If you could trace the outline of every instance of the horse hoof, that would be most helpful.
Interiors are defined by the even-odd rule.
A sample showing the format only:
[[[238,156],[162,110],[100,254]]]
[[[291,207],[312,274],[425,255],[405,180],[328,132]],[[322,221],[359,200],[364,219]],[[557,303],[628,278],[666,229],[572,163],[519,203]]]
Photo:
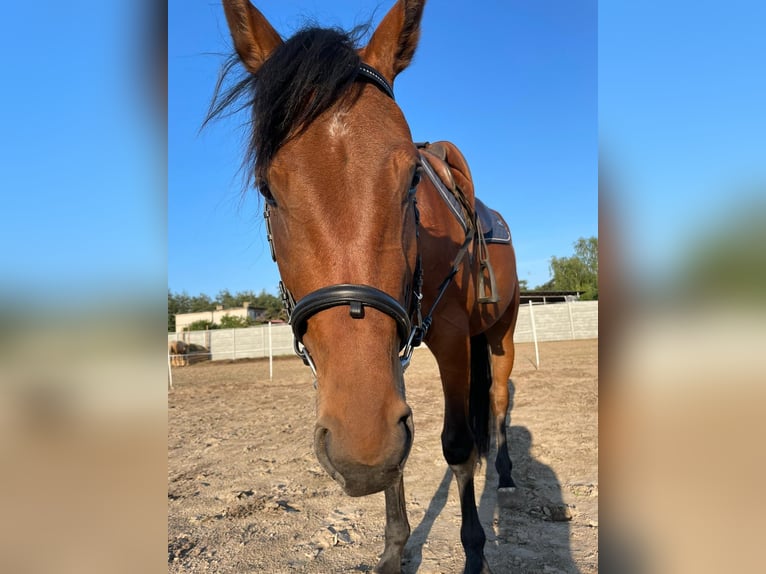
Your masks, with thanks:
[[[486,561],[482,561],[481,568],[480,570],[471,570],[467,564],[463,574],[493,574],[493,573]]]
[[[478,557],[477,556],[467,557],[463,574],[493,574],[482,552],[482,555]]]
[[[387,557],[380,560],[373,570],[374,574],[401,574],[402,570],[401,565],[401,557],[388,558]]]
[[[513,486],[508,486],[510,487],[498,487],[498,492],[503,493],[508,493],[510,494],[515,492],[517,487]]]

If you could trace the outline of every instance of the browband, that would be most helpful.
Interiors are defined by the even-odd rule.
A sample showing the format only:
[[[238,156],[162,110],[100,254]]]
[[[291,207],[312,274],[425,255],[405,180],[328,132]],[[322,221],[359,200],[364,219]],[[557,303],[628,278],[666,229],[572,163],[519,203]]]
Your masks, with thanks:
[[[395,100],[393,89],[383,75],[374,68],[364,63],[360,63],[358,69],[358,74],[375,85],[391,98]]]

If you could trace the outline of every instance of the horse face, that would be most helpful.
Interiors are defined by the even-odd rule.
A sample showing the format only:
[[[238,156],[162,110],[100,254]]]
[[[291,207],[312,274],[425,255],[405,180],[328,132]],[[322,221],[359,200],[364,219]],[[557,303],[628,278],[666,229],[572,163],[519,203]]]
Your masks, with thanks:
[[[394,103],[370,85],[351,108],[330,112],[278,152],[267,173],[275,204],[270,215],[275,251],[283,280],[297,300],[319,288],[341,284],[370,285],[396,298],[405,309],[410,305],[417,251],[415,218],[411,187],[418,160],[406,123]],[[315,450],[325,469],[353,496],[381,490],[398,477],[412,442],[411,412],[404,400],[402,372],[398,357],[400,340],[394,319],[382,312],[365,306],[363,318],[352,318],[346,305],[324,310],[309,318],[303,342],[315,362],[318,376],[317,419]]]
[[[371,286],[395,298],[406,310],[410,303],[417,256],[415,210],[411,191],[419,157],[404,117],[395,102],[377,86],[355,81],[355,67],[360,60],[375,68],[389,84],[409,64],[417,43],[424,0],[399,0],[380,23],[367,46],[357,51],[311,31],[304,31],[284,43],[262,14],[245,0],[224,0],[225,13],[239,58],[258,86],[254,102],[253,144],[256,178],[269,203],[273,245],[283,282],[297,300],[321,288],[344,283]],[[399,478],[413,438],[411,412],[404,399],[402,371],[398,358],[400,339],[394,318],[367,306],[362,317],[351,317],[347,306],[324,309],[308,318],[303,342],[316,365],[318,385],[315,449],[322,466],[352,495],[363,495],[386,488]],[[318,101],[322,112],[311,113]],[[343,90],[352,97],[338,97]]]

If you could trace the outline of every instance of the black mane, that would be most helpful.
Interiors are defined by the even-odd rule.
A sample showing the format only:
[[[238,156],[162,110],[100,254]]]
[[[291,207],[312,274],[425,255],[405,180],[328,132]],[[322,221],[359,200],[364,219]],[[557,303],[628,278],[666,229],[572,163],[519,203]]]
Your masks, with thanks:
[[[228,59],[218,80],[212,102],[203,126],[212,119],[250,107],[252,115],[250,136],[243,165],[246,170],[247,183],[259,183],[276,151],[290,139],[299,134],[319,116],[335,104],[358,92],[352,89],[360,61],[356,46],[355,32],[309,27],[298,32],[273,52],[256,74],[248,74],[226,90],[223,83],[240,61],[236,52]]]

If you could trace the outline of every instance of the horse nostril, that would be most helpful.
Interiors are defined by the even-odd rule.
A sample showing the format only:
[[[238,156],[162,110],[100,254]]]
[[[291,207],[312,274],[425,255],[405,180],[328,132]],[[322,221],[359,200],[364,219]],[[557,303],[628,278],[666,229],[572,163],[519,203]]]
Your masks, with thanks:
[[[411,435],[414,431],[412,416],[412,411],[407,405],[404,411],[398,422],[404,426],[408,431]]]
[[[327,428],[318,425],[315,427],[314,444],[315,453],[320,463],[325,469],[327,473],[343,487],[345,484],[345,480],[341,474],[336,469],[329,456],[328,449],[328,438],[329,432]]]

